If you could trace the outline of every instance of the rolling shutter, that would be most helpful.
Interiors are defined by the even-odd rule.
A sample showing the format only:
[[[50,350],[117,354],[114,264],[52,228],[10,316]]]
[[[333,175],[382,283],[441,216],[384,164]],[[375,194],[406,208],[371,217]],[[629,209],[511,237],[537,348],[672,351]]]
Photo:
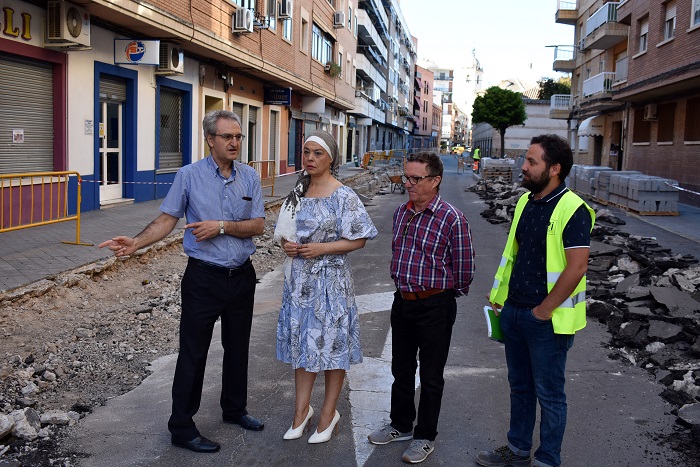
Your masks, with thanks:
[[[0,173],[19,173],[49,171],[54,171],[54,159],[53,146],[54,142],[53,81],[53,66],[49,64],[8,55],[0,54],[0,96],[4,96],[0,101]],[[14,142],[14,134],[19,139],[23,133],[23,142]]]

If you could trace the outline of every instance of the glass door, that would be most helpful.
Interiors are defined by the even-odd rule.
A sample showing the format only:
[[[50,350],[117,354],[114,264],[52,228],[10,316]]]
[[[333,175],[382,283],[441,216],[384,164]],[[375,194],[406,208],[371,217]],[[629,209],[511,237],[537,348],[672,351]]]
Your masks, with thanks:
[[[122,103],[103,101],[101,107],[99,127],[100,145],[100,204],[107,204],[111,201],[122,199],[123,193],[122,166],[123,162],[122,151]]]

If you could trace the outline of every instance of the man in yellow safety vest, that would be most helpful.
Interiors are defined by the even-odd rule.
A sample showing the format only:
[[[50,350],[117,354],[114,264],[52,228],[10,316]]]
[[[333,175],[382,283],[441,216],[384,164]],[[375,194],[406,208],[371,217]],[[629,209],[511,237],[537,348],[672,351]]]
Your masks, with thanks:
[[[472,157],[474,163],[473,168],[474,173],[479,173],[480,171],[480,158],[481,160],[480,152],[481,152],[479,147],[478,147],[474,149]]]
[[[590,235],[595,219],[594,211],[577,195],[567,189],[564,181],[573,164],[572,152],[566,141],[556,135],[542,135],[533,137],[522,167],[523,178],[522,186],[531,191],[522,195],[517,204],[508,238],[489,298],[491,305],[500,315],[500,324],[504,339],[510,389],[511,413],[507,445],[492,451],[478,452],[477,463],[485,467],[506,466],[530,466],[532,442],[538,400],[541,408],[540,445],[534,454],[534,466],[560,466],[560,451],[566,424],[567,404],[564,389],[567,351],[573,346],[574,333],[585,326],[585,307],[586,275],[590,245]]]

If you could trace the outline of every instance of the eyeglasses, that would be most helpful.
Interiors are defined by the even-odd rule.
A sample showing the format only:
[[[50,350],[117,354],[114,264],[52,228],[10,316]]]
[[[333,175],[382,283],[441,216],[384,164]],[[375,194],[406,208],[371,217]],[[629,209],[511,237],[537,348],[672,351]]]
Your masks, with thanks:
[[[230,134],[213,134],[213,136],[217,136],[223,139],[226,143],[230,143],[233,139],[240,143],[245,137],[245,135],[241,134],[234,135]]]
[[[426,178],[428,178],[437,177],[433,175],[419,176],[408,176],[404,174],[400,177],[404,183],[410,182],[413,186],[417,184],[422,180]]]

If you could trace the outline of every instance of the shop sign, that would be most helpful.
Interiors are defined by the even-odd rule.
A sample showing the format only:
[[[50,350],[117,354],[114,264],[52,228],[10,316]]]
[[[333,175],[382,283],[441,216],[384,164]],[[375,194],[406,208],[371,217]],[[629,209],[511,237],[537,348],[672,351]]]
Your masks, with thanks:
[[[264,87],[264,104],[269,105],[291,105],[291,88],[280,88]]]
[[[160,47],[160,40],[116,39],[115,39],[114,44],[114,64],[121,64],[144,65],[159,65]]]

